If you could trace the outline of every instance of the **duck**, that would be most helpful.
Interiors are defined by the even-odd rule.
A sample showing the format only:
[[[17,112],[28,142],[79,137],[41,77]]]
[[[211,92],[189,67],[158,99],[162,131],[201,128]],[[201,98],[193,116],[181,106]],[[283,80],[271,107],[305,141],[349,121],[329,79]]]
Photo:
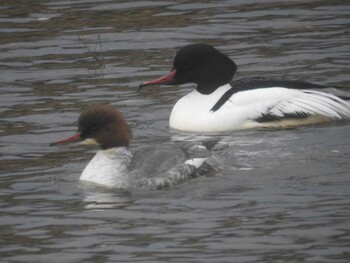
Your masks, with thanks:
[[[87,107],[81,114],[78,119],[78,133],[70,137],[53,142],[49,146],[77,143],[84,145],[98,145],[99,149],[93,158],[87,165],[80,176],[79,180],[104,187],[126,189],[138,189],[155,190],[167,188],[177,185],[189,179],[202,175],[211,168],[208,168],[211,164],[218,165],[215,169],[219,169],[220,163],[215,161],[208,163],[216,158],[211,151],[216,142],[211,141],[200,144],[191,142],[160,144],[142,146],[132,151],[129,146],[132,139],[132,132],[122,115],[115,107],[105,104]]]
[[[225,132],[248,129],[273,129],[297,127],[303,125],[320,124],[333,121],[344,121],[350,119],[350,106],[349,97],[341,97],[325,92],[324,89],[329,87],[307,82],[265,77],[250,77],[232,80],[237,70],[236,64],[227,56],[212,46],[200,43],[187,45],[179,49],[174,57],[172,69],[169,73],[159,78],[144,82],[139,85],[139,90],[146,86],[155,85],[169,85],[196,84],[195,89],[177,101],[171,112],[169,120],[169,128],[185,132],[199,132],[208,133]]]

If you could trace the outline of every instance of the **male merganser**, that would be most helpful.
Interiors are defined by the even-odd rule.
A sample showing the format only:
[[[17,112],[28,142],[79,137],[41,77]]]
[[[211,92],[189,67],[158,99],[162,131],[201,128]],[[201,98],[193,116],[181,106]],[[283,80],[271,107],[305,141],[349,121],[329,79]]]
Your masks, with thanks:
[[[196,145],[189,143],[180,146],[168,144],[142,147],[132,153],[128,147],[132,137],[131,130],[120,113],[113,107],[109,105],[98,105],[86,109],[81,114],[78,120],[78,134],[50,144],[50,146],[76,142],[80,142],[83,144],[96,144],[100,146],[100,149],[86,167],[80,177],[80,180],[86,181],[108,187],[121,188],[127,188],[158,189],[175,185],[200,173],[202,168],[207,169],[206,164],[212,156],[209,150],[202,145]]]
[[[174,106],[169,121],[170,127],[181,131],[202,132],[223,132],[241,129],[258,128],[277,128],[320,123],[330,121],[350,119],[350,103],[334,95],[314,90],[327,87],[306,82],[256,77],[239,79],[229,84],[237,69],[236,64],[228,57],[210,45],[202,44],[193,44],[182,47],[174,58],[172,70],[166,75],[154,80],[145,82],[140,85],[140,89],[144,86],[158,84],[178,85],[188,83],[198,84],[195,90],[181,98]]]

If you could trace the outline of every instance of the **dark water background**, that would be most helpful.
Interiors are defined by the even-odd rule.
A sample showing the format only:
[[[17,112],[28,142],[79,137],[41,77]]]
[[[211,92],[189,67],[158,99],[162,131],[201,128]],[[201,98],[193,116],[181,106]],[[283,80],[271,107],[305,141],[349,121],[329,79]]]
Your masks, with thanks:
[[[168,72],[175,52],[179,47],[191,43],[203,42],[214,45],[232,58],[240,66],[236,77],[257,76],[274,76],[349,87],[350,41],[350,4],[346,1],[260,1],[256,0],[238,1],[36,1],[2,0],[0,7],[1,171],[0,180],[0,262],[350,262],[350,124],[309,127],[280,131],[244,131],[220,135],[221,142],[216,152],[225,162],[225,170],[212,176],[198,178],[171,189],[153,192],[141,191],[118,191],[83,186],[78,180],[81,171],[93,155],[94,150],[81,147],[49,148],[49,142],[72,134],[76,129],[76,120],[82,108],[92,103],[111,103],[121,110],[133,129],[135,145],[156,144],[169,141],[180,134],[169,131],[168,120],[172,106],[180,97],[189,92],[188,87],[173,87],[149,88],[138,94],[137,86],[141,82]]]

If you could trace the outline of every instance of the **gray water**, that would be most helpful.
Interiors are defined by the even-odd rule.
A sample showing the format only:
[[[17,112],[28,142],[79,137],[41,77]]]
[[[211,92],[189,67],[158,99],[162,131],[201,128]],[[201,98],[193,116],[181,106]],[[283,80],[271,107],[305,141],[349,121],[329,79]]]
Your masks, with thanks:
[[[118,107],[133,128],[134,145],[166,143],[176,138],[201,140],[200,134],[179,134],[168,129],[168,120],[172,106],[180,97],[189,92],[189,87],[151,87],[137,93],[138,83],[160,76],[170,70],[173,56],[178,48],[186,44],[201,42],[212,44],[235,60],[239,67],[236,77],[259,76],[274,76],[349,87],[350,35],[350,4],[345,1],[260,1],[256,0],[238,1],[67,1],[1,1],[0,10],[1,165],[0,188],[0,262],[350,262],[350,124],[316,126],[280,131],[241,131],[215,136],[220,139],[216,152],[224,162],[224,169],[220,172],[191,180],[171,189],[156,191],[118,191],[84,185],[78,181],[79,175],[94,153],[94,149],[77,146],[49,147],[49,143],[74,133],[81,108],[93,103],[109,103]]]

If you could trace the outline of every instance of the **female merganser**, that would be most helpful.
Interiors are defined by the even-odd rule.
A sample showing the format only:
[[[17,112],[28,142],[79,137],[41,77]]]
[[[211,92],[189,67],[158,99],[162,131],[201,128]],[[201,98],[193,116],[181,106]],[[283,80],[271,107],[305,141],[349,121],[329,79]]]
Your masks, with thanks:
[[[50,146],[67,143],[80,142],[83,144],[98,144],[101,148],[96,154],[86,167],[80,177],[80,180],[86,181],[108,187],[123,188],[139,188],[152,190],[172,186],[201,173],[201,169],[206,166],[207,160],[212,157],[209,150],[202,145],[186,144],[182,144],[180,148],[176,145],[166,144],[158,146],[146,146],[138,149],[132,153],[129,149],[129,145],[132,137],[131,130],[119,112],[113,107],[109,105],[99,105],[88,108],[83,111],[78,120],[78,133],[70,137],[50,144]]]
[[[192,44],[182,47],[177,53],[173,62],[173,67],[170,73],[160,78],[142,83],[140,89],[144,86],[158,84],[178,85],[188,83],[198,84],[195,90],[181,98],[174,106],[169,121],[170,127],[181,131],[202,132],[221,132],[241,129],[258,128],[279,128],[302,125],[322,123],[329,121],[350,119],[350,103],[334,95],[310,89],[327,88],[323,86],[305,82],[255,77],[239,79],[229,84],[237,69],[236,64],[228,57],[213,47],[205,44]]]

